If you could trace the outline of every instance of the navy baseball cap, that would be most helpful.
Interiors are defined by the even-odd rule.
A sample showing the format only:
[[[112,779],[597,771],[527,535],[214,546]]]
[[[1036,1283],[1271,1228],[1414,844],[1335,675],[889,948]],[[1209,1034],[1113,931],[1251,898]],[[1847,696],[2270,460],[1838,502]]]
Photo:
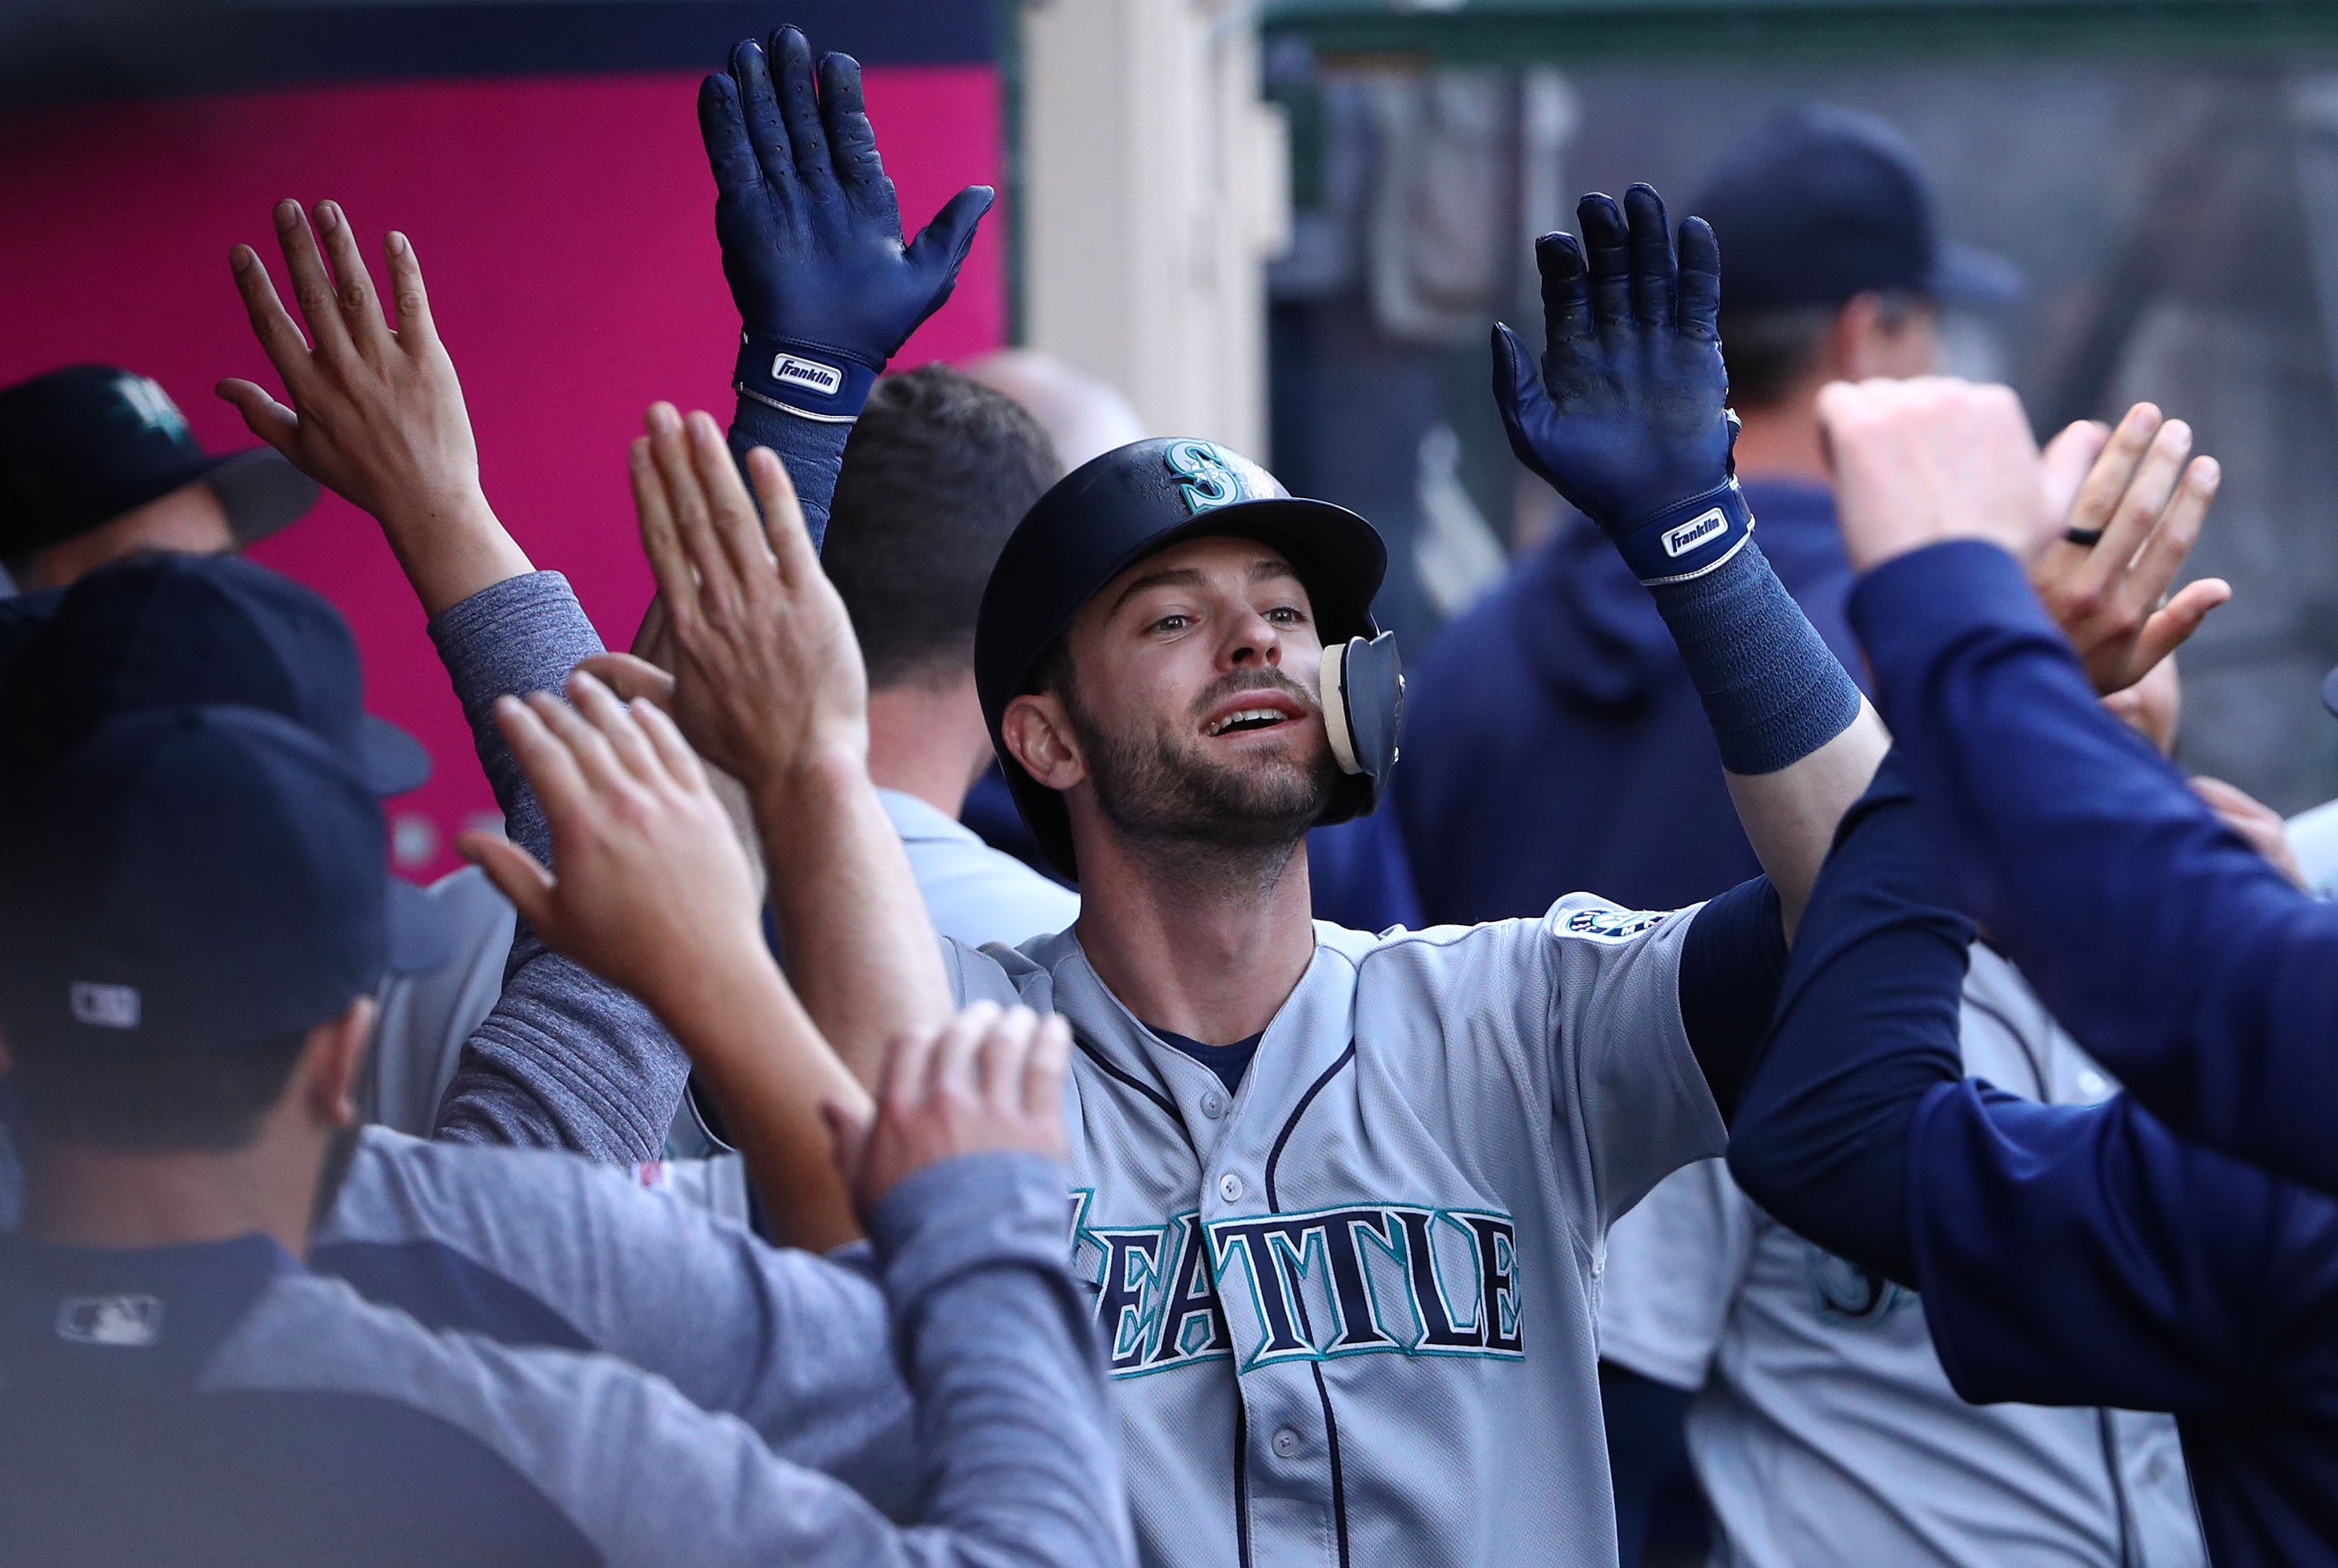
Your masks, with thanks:
[[[297,723],[254,708],[201,706],[151,710],[114,720],[52,765],[11,778],[0,794],[10,828],[0,839],[0,1030],[53,1046],[150,1040],[193,1050],[245,1045],[305,1031],[375,991],[385,972],[419,972],[445,961],[449,942],[424,893],[388,872],[386,821],[378,801],[343,754]]]
[[[1872,115],[1818,104],[1779,111],[1746,133],[1709,172],[1691,211],[1713,225],[1724,258],[1724,308],[1768,309],[1837,304],[1867,291],[1905,291],[1946,303],[1999,303],[2019,299],[2026,285],[2011,261],[1942,238],[1932,189],[1915,149],[1889,123]]]
[[[74,364],[0,390],[0,559],[11,560],[77,537],[192,482],[202,481],[219,497],[237,543],[247,545],[287,526],[309,510],[319,494],[318,485],[268,447],[219,456],[208,453],[197,443],[181,409],[153,380],[117,367]]]
[[[233,705],[264,709],[305,726],[347,757],[378,796],[401,794],[424,783],[431,766],[426,748],[403,731],[362,711],[362,675],[355,640],[339,612],[319,595],[272,570],[237,557],[157,554],[123,560],[87,574],[66,588],[25,597],[0,611],[0,751],[11,767],[33,766],[70,749],[109,721],[137,711],[194,705]]]

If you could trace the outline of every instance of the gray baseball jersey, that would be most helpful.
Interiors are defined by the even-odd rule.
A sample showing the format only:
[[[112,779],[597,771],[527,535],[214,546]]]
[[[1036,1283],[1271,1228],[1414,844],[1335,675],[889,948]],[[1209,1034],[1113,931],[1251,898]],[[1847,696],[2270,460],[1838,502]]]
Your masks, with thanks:
[[[1318,923],[1314,960],[1267,1030],[1239,1090],[1150,1032],[1105,989],[1071,932],[982,951],[950,946],[958,991],[1066,1013],[1077,1039],[1069,1088],[1075,1271],[1089,1280],[1111,1362],[1141,1557],[1154,1564],[1613,1564],[1616,1549],[1596,1382],[1592,1298],[1607,1226],[1674,1168],[1722,1149],[1724,1131],[1681,1024],[1675,975],[1688,914],[1635,914],[1577,895],[1537,920],[1373,936]]]
[[[1636,1373],[1696,1393],[1687,1425],[1692,1458],[1716,1521],[1713,1563],[1729,1568],[1793,1568],[1822,1562],[2008,1568],[2195,1568],[2205,1560],[2172,1417],[2083,1409],[1966,1405],[1943,1375],[1915,1294],[1822,1251],[1759,1211],[1715,1159],[1676,1173],[1614,1228],[1598,1312],[1602,1355]],[[2064,1104],[2099,1100],[2115,1086],[2056,1025],[2010,963],[1977,944],[1965,993],[1961,1036],[1967,1070],[2012,1092]]]

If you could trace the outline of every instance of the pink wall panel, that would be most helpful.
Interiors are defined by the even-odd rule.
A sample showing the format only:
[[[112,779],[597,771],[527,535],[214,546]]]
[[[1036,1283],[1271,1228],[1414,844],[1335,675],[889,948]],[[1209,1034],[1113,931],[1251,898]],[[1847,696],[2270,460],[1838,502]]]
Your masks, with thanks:
[[[623,453],[647,402],[662,397],[729,417],[728,375],[737,330],[712,234],[712,186],[695,133],[694,74],[660,74],[346,87],[40,111],[0,123],[0,384],[72,360],[118,362],[152,374],[176,397],[212,450],[251,444],[238,418],[209,390],[225,374],[273,381],[246,325],[224,260],[238,240],[273,258],[270,209],[282,196],[341,201],[376,256],[379,232],[394,225],[412,235],[477,429],[488,496],[537,565],[566,571],[606,640],[624,646],[650,592],[633,532]],[[415,605],[369,518],[329,495],[310,516],[256,554],[329,594],[358,628],[374,710],[420,735],[438,760],[432,783],[392,806],[401,823],[400,869],[418,875],[452,866],[451,833],[491,803]],[[913,230],[961,184],[999,181],[997,81],[989,66],[871,68],[866,83],[872,113]],[[948,305],[913,339],[900,363],[964,356],[997,344],[1005,326],[1001,223],[993,212]]]

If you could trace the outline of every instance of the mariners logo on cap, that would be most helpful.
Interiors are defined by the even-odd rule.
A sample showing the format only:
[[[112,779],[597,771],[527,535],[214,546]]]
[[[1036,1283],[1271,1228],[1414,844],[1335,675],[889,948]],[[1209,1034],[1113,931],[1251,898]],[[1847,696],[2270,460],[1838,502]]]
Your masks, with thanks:
[[[71,1343],[128,1348],[144,1348],[160,1340],[164,1305],[152,1295],[130,1294],[116,1296],[69,1297],[61,1302],[54,1326],[58,1336]]]
[[[1178,476],[1189,510],[1197,514],[1233,503],[1269,497],[1272,492],[1254,483],[1246,471],[1251,466],[1244,460],[1208,441],[1189,439],[1172,442],[1164,452],[1168,468]]]
[[[174,441],[183,439],[189,428],[184,416],[166,392],[152,379],[126,373],[116,380],[113,389],[143,427],[161,432]]]

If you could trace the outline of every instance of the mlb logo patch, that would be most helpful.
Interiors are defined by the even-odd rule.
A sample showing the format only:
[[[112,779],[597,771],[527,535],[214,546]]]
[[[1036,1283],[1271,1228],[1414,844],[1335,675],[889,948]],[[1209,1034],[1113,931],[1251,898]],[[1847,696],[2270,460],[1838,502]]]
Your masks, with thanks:
[[[127,1295],[69,1297],[61,1302],[54,1327],[59,1337],[72,1343],[122,1348],[149,1348],[160,1340],[164,1304],[151,1295]]]
[[[782,384],[802,388],[823,396],[834,396],[842,390],[845,378],[841,369],[797,356],[782,353],[774,358],[771,371],[772,380]]]
[[[70,988],[70,1010],[74,1021],[91,1026],[120,1030],[135,1030],[141,1021],[142,1000],[137,989],[127,985],[74,981]]]

